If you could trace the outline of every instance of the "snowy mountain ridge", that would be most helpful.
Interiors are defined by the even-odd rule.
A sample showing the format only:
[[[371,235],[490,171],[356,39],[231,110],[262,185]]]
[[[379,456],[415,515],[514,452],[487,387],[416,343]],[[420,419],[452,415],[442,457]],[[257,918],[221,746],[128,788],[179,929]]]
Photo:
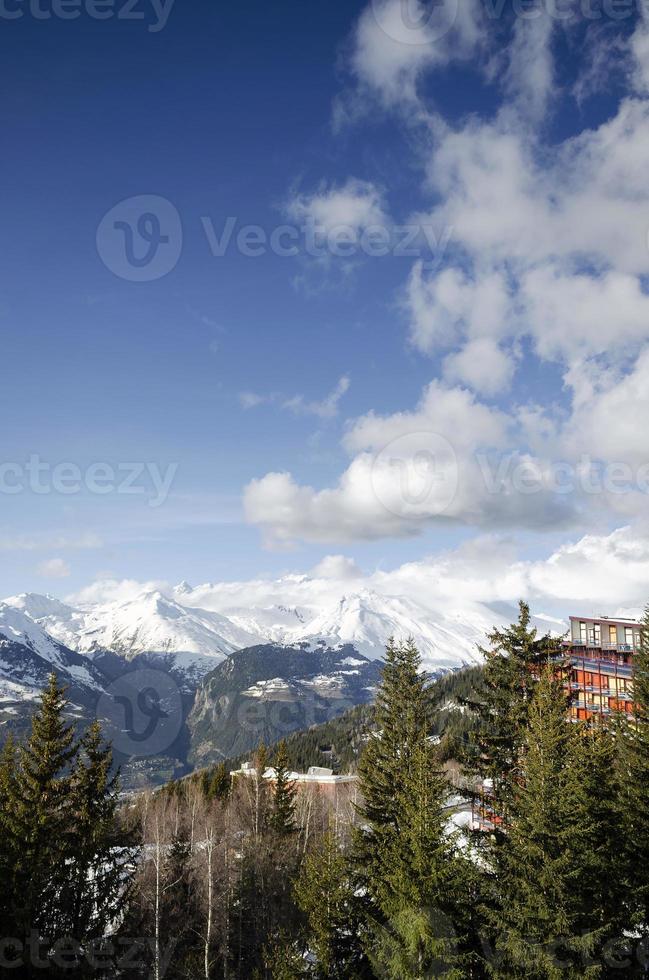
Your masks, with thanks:
[[[16,632],[31,636],[54,656],[57,643],[86,655],[108,649],[129,660],[143,653],[173,655],[180,661],[203,662],[205,672],[236,650],[263,643],[275,643],[312,648],[322,644],[332,648],[348,644],[370,659],[381,658],[390,635],[401,641],[412,636],[420,651],[426,669],[435,672],[453,669],[479,660],[478,648],[491,628],[504,623],[503,615],[474,601],[429,600],[425,606],[420,599],[379,593],[369,588],[349,588],[337,596],[314,588],[308,594],[308,578],[296,582],[303,601],[272,602],[246,605],[228,604],[228,596],[217,593],[217,587],[201,586],[195,589],[184,583],[167,593],[151,588],[132,597],[101,603],[70,605],[52,597],[30,593],[11,597],[2,602],[7,629],[14,618]]]

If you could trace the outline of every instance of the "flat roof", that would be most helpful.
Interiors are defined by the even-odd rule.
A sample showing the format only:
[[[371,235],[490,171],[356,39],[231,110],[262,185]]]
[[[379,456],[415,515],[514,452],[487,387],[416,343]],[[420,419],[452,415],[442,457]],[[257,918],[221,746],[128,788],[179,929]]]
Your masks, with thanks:
[[[569,616],[570,622],[605,623],[612,625],[635,626],[642,626],[641,622],[638,620],[619,617],[614,617],[602,615],[598,617],[580,616]]]

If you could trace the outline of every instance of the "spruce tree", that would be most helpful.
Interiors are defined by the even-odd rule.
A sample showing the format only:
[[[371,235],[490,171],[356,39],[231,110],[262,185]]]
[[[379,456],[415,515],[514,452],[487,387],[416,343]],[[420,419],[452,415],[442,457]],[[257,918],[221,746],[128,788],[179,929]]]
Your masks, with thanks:
[[[386,650],[385,666],[376,704],[377,731],[372,735],[360,763],[360,827],[355,836],[355,865],[360,887],[367,900],[368,939],[365,949],[379,975],[397,980],[433,975],[450,978],[470,975],[465,954],[464,907],[467,902],[467,867],[458,850],[456,837],[446,827],[450,816],[446,809],[451,789],[440,770],[430,738],[431,703],[418,652],[411,640],[401,646],[390,641]]]
[[[305,949],[311,956],[308,976],[320,980],[347,980],[366,975],[367,967],[359,939],[362,928],[360,904],[355,892],[350,866],[332,831],[328,831],[318,842],[316,848],[305,858],[295,885],[295,894],[298,907],[305,919],[304,940]],[[303,959],[301,975],[305,975],[306,963]]]
[[[628,885],[625,880],[625,848],[617,845],[623,825],[620,812],[621,790],[617,761],[619,737],[616,725],[611,725],[601,718],[572,725],[574,736],[571,740],[568,757],[567,794],[572,803],[572,824],[571,847],[575,855],[575,865],[579,867],[578,893],[580,898],[578,917],[579,928],[585,932],[593,932],[597,940],[595,945],[598,950],[603,941],[623,936]]]
[[[627,883],[629,927],[641,931],[645,941],[649,941],[649,605],[642,621],[640,646],[634,657],[633,688],[633,717],[626,716],[621,726],[620,752],[621,807],[622,836],[625,858],[625,879]]]
[[[536,629],[530,626],[530,608],[524,601],[519,603],[519,620],[504,630],[495,629],[489,636],[490,648],[480,649],[485,661],[482,685],[482,695],[479,700],[467,702],[478,715],[478,726],[465,761],[470,772],[484,780],[489,780],[491,787],[486,802],[494,823],[492,838],[499,843],[506,824],[511,798],[520,776],[519,765],[528,709],[537,679],[544,665],[554,660],[559,670],[562,654],[561,640],[547,635],[539,637]]]
[[[280,835],[288,835],[294,833],[297,828],[295,820],[296,795],[297,791],[295,780],[291,779],[288,764],[286,745],[283,741],[278,744],[275,756],[274,765],[275,775],[271,813],[269,817],[269,825],[274,832]]]
[[[10,831],[10,809],[13,805],[13,801],[15,789],[16,753],[13,737],[9,735],[3,747],[0,756],[0,882],[11,882],[13,878],[14,861],[17,855],[16,842],[12,838]],[[10,934],[10,924],[11,898],[9,889],[0,887],[0,934],[5,935]]]
[[[487,920],[495,936],[494,948],[488,958],[489,973],[496,978],[529,978],[533,980],[557,980],[601,976],[601,968],[595,957],[607,934],[601,913],[591,908],[594,865],[587,836],[588,802],[579,790],[576,774],[583,765],[582,732],[568,721],[568,696],[551,668],[542,673],[527,712],[527,724],[518,764],[519,780],[510,800],[507,829],[500,848],[496,906],[488,909]]]
[[[73,822],[72,860],[65,894],[68,914],[68,932],[79,942],[104,936],[118,920],[127,902],[136,853],[131,836],[120,828],[117,816],[119,785],[118,775],[113,773],[113,758],[111,746],[104,743],[99,722],[95,721],[80,742],[81,751],[72,772],[70,791]]]
[[[229,794],[230,788],[230,778],[228,772],[224,763],[220,763],[213,772],[211,776],[208,793],[208,799],[213,800],[225,800]]]
[[[60,896],[67,882],[69,870],[66,860],[72,852],[74,820],[71,789],[71,768],[78,752],[73,727],[66,724],[64,717],[66,703],[63,689],[52,673],[47,689],[43,692],[39,709],[33,717],[31,734],[26,746],[21,746],[18,755],[18,764],[5,821],[6,832],[15,857],[8,885],[13,898],[10,916],[12,934],[20,937],[29,936],[33,930],[53,941],[66,933],[66,911],[61,907]]]

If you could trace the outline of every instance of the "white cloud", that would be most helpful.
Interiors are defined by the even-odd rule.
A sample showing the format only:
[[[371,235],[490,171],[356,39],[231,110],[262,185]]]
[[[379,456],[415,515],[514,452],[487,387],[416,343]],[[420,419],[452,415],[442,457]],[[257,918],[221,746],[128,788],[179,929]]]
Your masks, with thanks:
[[[424,187],[434,204],[415,220],[453,231],[447,266],[428,270],[421,261],[413,264],[404,294],[411,345],[440,362],[443,378],[428,385],[417,408],[384,416],[371,412],[349,424],[342,444],[352,459],[338,478],[322,488],[300,485],[289,472],[269,473],[245,488],[246,519],[262,527],[270,544],[287,544],[298,539],[329,542],[417,534],[433,522],[455,522],[482,528],[587,526],[614,516],[642,514],[648,496],[640,481],[620,494],[609,478],[618,464],[633,464],[637,478],[647,457],[640,420],[649,411],[649,253],[647,217],[649,207],[649,102],[644,71],[649,63],[648,32],[639,25],[626,50],[635,89],[604,122],[558,143],[545,141],[547,116],[557,94],[552,54],[554,24],[550,16],[516,20],[511,47],[497,67],[505,102],[493,116],[467,115],[453,126],[428,111],[425,138],[430,142]],[[351,61],[358,81],[392,107],[399,106],[421,122],[418,85],[424,73],[480,46],[474,8],[447,33],[434,39],[422,5],[415,5],[413,22],[404,21],[404,6],[394,0],[377,0],[360,16]],[[480,400],[507,392],[517,369],[539,359],[555,363],[563,392],[499,409]],[[593,463],[586,454],[606,465],[608,479],[592,491]],[[569,467],[572,483],[558,486],[560,467]],[[319,205],[332,205],[326,186]],[[614,50],[603,42],[597,51]]]
[[[532,18],[518,17],[515,22],[514,35],[509,52],[509,64],[504,78],[506,91],[512,104],[517,107],[523,118],[534,122],[543,118],[554,89],[554,69],[551,49],[555,20],[548,12],[543,11],[541,16]]]
[[[520,598],[529,599],[535,612],[565,616],[569,614],[614,614],[622,608],[641,609],[649,597],[649,528],[643,533],[626,525],[609,533],[584,535],[531,560],[523,560],[511,536],[484,535],[450,550],[390,569],[363,574],[351,559],[340,555],[328,556],[308,574],[288,574],[280,578],[211,583],[195,587],[186,598],[174,592],[169,583],[126,581],[97,582],[66,600],[78,606],[131,600],[142,592],[155,589],[194,606],[228,614],[229,610],[278,605],[293,606],[314,612],[321,606],[338,601],[343,595],[366,589],[388,596],[406,596],[426,608],[439,606],[439,600],[464,605],[468,602],[513,605]]]
[[[430,5],[414,0],[405,4],[400,0],[372,0],[359,19],[353,39],[350,66],[358,84],[363,88],[374,92],[386,106],[415,102],[417,98],[417,86],[424,73],[432,68],[447,66],[453,59],[467,59],[479,46],[482,36],[479,21],[479,5],[472,0],[446,0]]]
[[[554,148],[551,158],[543,154],[536,135],[515,124],[507,113],[488,123],[471,121],[458,131],[446,129],[431,155],[428,170],[430,185],[443,199],[432,211],[429,220],[453,227],[454,239],[482,264],[508,263],[515,271],[538,262],[574,261],[588,257],[590,263],[637,275],[649,272],[649,255],[644,208],[649,200],[649,190],[643,176],[649,163],[649,103],[631,98],[622,102],[616,115],[596,129],[587,130]]]
[[[37,574],[44,578],[55,579],[60,579],[68,577],[71,573],[71,568],[67,562],[60,558],[53,558],[42,562],[37,567]]]
[[[276,392],[266,395],[248,391],[239,393],[239,401],[243,408],[249,410],[265,405],[278,405],[281,409],[290,411],[297,415],[313,415],[323,420],[334,418],[338,414],[340,401],[350,388],[351,382],[349,376],[343,375],[339,380],[333,390],[321,400],[310,400],[302,394],[286,397]]]
[[[452,521],[477,526],[556,527],[575,520],[576,497],[552,493],[549,464],[514,449],[514,419],[476,399],[468,390],[434,382],[428,386],[416,410],[382,417],[372,412],[356,421],[345,434],[344,447],[355,456],[334,487],[319,490],[296,482],[290,473],[272,473],[250,482],[244,491],[244,512],[248,521],[261,527],[268,545],[285,546],[298,539],[320,542],[370,540],[384,537],[420,535],[429,523]],[[515,480],[521,467],[539,485],[533,494]],[[497,468],[501,458],[509,467],[502,479]],[[514,466],[514,480],[506,480]],[[495,466],[489,461],[495,452]]]
[[[486,395],[496,395],[507,390],[512,380],[515,364],[513,357],[496,344],[490,337],[472,339],[459,351],[448,356],[444,363],[444,374],[450,382],[464,382],[476,391]]]
[[[631,49],[634,62],[633,66],[635,87],[637,91],[645,95],[649,94],[649,30],[641,24],[632,37],[631,42]]]
[[[332,392],[320,401],[309,401],[302,395],[295,396],[285,401],[282,407],[290,410],[297,414],[311,414],[323,419],[331,419],[338,414],[340,401],[349,389],[351,381],[347,376],[342,376]]]
[[[636,277],[625,273],[611,271],[598,276],[565,272],[555,266],[543,265],[524,273],[520,286],[520,302],[523,309],[521,331],[527,329],[534,339],[536,348],[542,357],[567,360],[607,352],[612,356],[616,351],[628,356],[634,345],[649,338],[649,294],[643,292],[640,280]]]
[[[361,570],[354,560],[343,555],[329,555],[322,559],[313,569],[310,574],[310,577],[344,581],[362,578],[363,574]]]
[[[322,184],[316,193],[296,195],[290,199],[286,206],[287,215],[292,219],[301,222],[309,220],[318,228],[329,235],[341,229],[346,229],[356,236],[366,229],[373,226],[386,227],[388,222],[383,203],[383,196],[380,190],[370,182],[350,178],[341,186]]]
[[[258,407],[268,401],[268,397],[249,391],[239,392],[239,402],[244,409],[249,409]]]
[[[426,277],[422,261],[414,264],[409,279],[406,294],[406,309],[410,317],[410,337],[414,345],[423,352],[434,353],[440,349],[461,341],[463,337],[496,337],[506,334],[511,303],[505,278],[498,270],[473,279],[459,269],[450,267]]]
[[[109,604],[115,602],[127,602],[135,598],[144,591],[160,591],[166,594],[173,594],[170,584],[160,580],[154,580],[143,582],[133,579],[126,579],[106,578],[98,576],[97,580],[77,592],[65,597],[65,601],[71,605],[81,607]]]
[[[649,347],[642,352],[629,373],[622,376],[606,371],[590,371],[591,386],[590,397],[583,397],[566,425],[563,435],[563,442],[567,452],[575,456],[579,452],[592,454],[597,458],[615,462],[649,466],[649,442],[644,426],[645,420],[649,418]],[[579,383],[572,374],[574,383]]]

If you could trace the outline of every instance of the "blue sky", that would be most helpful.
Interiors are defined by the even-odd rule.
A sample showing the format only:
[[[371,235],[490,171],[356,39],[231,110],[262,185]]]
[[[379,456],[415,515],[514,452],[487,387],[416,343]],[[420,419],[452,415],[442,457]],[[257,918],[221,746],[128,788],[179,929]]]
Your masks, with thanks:
[[[162,25],[152,6],[139,0],[143,19],[95,19],[83,0],[74,20],[34,16],[52,5],[6,1],[1,18],[0,61],[6,98],[2,111],[2,341],[0,590],[72,592],[99,578],[204,582],[309,570],[328,554],[345,554],[368,572],[492,542],[492,551],[541,568],[566,550],[597,540],[600,555],[620,562],[619,541],[645,541],[646,492],[637,483],[646,455],[637,422],[648,402],[647,204],[649,44],[633,3],[624,18],[565,0],[566,22],[541,3],[534,18],[507,4],[497,17],[493,3],[444,4],[431,21],[418,0],[236,6],[201,2],[169,5]],[[170,271],[159,278],[144,264],[143,282],[125,257],[128,222],[141,258],[148,243],[136,235],[139,212],[162,222],[155,235],[170,232]],[[452,501],[427,494],[399,500],[398,465],[417,468],[422,458],[453,478]],[[267,236],[286,223],[297,230],[298,255],[242,255],[235,234],[253,224]],[[352,237],[351,255],[306,255],[303,229],[310,221],[330,231],[343,225]],[[585,472],[627,466],[625,488],[584,489]],[[358,244],[370,226],[390,234],[390,255],[372,256]],[[213,255],[206,227],[219,237],[229,216],[237,223],[225,255]],[[51,471],[65,463],[78,470],[79,492],[64,492]],[[89,468],[99,465],[114,477],[106,493],[88,491]],[[569,466],[576,489],[558,493],[551,483],[557,466]],[[393,254],[403,225],[419,233],[410,255]],[[24,469],[33,456],[47,467],[39,494]],[[151,473],[174,478],[161,500]],[[501,462],[503,486],[484,487]],[[540,485],[528,492],[526,466]],[[125,492],[127,474],[141,493]]]

